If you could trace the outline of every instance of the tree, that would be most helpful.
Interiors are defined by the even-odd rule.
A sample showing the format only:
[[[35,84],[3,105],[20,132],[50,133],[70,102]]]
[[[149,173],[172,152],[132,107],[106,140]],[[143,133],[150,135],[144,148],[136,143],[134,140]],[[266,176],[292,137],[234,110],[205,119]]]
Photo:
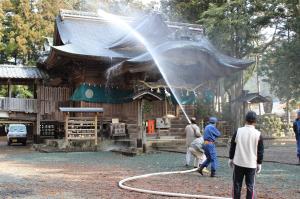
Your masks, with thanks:
[[[297,1],[285,1],[285,4],[282,4],[281,8],[282,12],[281,19],[282,17],[280,29],[278,33],[278,40],[268,49],[264,53],[264,65],[262,68],[261,72],[264,77],[266,77],[265,81],[269,82],[274,92],[279,98],[283,100],[292,99],[299,99],[299,86],[300,82],[299,77],[299,65],[300,57],[299,59],[300,41],[300,7]]]
[[[282,100],[288,101],[293,99],[298,101],[300,98],[300,79],[299,81],[300,73],[300,58],[299,54],[300,50],[300,7],[297,1],[287,1],[282,7],[283,12],[282,17],[283,18],[280,33],[280,40],[265,52],[264,66],[262,67],[261,74],[268,78],[264,79],[270,84],[272,89],[276,95]]]
[[[179,21],[183,22],[194,23],[199,20],[200,17],[203,12],[207,10],[211,1],[207,0],[202,1],[196,0],[167,0],[161,2],[162,6],[161,5],[163,12],[167,15],[170,20],[175,21]]]
[[[0,50],[1,52],[4,48],[3,40],[4,32],[4,26],[3,26],[5,15],[4,17],[3,7],[2,9],[2,4],[0,4]],[[0,58],[1,60],[1,56]]]
[[[3,37],[4,47],[1,52],[3,56],[4,62],[8,62],[12,57],[15,63],[19,62],[24,63],[33,58],[37,58],[39,52],[43,43],[43,38],[39,24],[40,24],[38,15],[33,11],[33,3],[29,1],[25,0],[21,0],[11,1],[5,0],[1,2],[2,8],[5,14],[5,19],[3,24],[5,28],[3,33],[4,35]]]
[[[262,68],[262,74],[268,78],[264,80],[270,84],[274,94],[284,101],[293,99],[298,100],[300,99],[300,79],[299,81],[300,73],[300,58],[299,54],[300,50],[300,41],[299,37],[296,37],[289,42],[283,42],[281,46],[279,46],[275,49],[270,50],[266,55],[265,64]]]

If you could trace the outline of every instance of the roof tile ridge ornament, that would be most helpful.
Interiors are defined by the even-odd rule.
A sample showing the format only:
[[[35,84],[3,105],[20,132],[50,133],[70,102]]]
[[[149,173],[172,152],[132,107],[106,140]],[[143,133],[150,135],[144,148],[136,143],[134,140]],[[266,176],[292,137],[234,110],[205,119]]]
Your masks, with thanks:
[[[59,16],[60,14],[61,20],[64,20],[64,18],[71,17],[77,18],[79,17],[86,18],[84,17],[93,18],[100,18],[98,14],[93,12],[87,12],[74,10],[60,9]]]
[[[59,16],[62,22],[63,21],[67,18],[76,19],[84,19],[88,20],[103,21],[109,21],[109,19],[105,19],[104,17],[99,16],[99,14],[95,12],[91,12],[81,11],[74,10],[60,9]],[[134,20],[132,19],[134,18],[122,16],[118,16],[120,17],[124,20],[129,22]]]

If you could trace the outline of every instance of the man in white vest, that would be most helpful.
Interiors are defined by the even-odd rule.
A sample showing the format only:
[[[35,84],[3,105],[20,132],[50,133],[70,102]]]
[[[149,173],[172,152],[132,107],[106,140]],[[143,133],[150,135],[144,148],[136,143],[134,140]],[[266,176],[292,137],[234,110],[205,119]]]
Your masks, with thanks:
[[[231,145],[229,153],[229,158],[228,165],[234,169],[233,174],[233,189],[232,193],[233,195],[233,199],[240,199],[241,195],[241,190],[244,176],[247,189],[246,199],[253,199],[255,192],[255,175],[261,171],[261,166],[263,158],[264,148],[261,132],[256,129],[255,128],[257,117],[256,113],[250,110],[246,115],[245,119],[246,123],[244,127],[238,128],[237,132],[233,136],[231,140]]]

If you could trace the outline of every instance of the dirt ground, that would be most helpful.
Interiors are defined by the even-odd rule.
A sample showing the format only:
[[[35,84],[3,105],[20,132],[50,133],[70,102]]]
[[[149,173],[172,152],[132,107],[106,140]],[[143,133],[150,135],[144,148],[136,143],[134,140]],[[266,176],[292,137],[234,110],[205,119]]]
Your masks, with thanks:
[[[39,153],[31,150],[30,146],[7,146],[3,139],[0,143],[0,198],[23,198],[27,199],[32,198],[74,199],[85,198],[92,199],[96,198],[131,199],[137,198],[146,199],[167,198],[169,197],[158,196],[133,192],[120,189],[117,184],[121,179],[132,176],[151,172],[185,170],[188,169],[184,166],[184,154],[164,152],[159,152],[132,157],[123,156],[115,153],[107,152],[60,153]],[[262,172],[256,179],[257,192],[258,198],[300,198],[300,166],[293,165],[295,157],[295,146],[277,146],[266,148],[266,158],[278,157],[288,164],[268,162],[264,162]],[[219,177],[215,178],[211,178],[208,176],[201,176],[197,173],[181,174],[153,177],[129,182],[128,185],[155,190],[196,194],[213,195],[230,197],[231,189],[231,178],[232,172],[227,165],[227,158],[219,158],[220,167],[217,173]],[[226,148],[219,148],[219,151],[226,151]]]

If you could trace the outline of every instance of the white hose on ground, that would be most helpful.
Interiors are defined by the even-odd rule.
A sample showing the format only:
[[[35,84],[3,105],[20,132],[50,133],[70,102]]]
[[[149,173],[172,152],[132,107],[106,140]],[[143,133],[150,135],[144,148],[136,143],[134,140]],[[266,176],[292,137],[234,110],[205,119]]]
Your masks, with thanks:
[[[180,193],[166,192],[149,190],[131,187],[124,185],[125,182],[127,182],[138,179],[154,176],[161,175],[177,174],[181,174],[193,172],[198,170],[197,168],[189,170],[181,171],[163,172],[153,173],[141,175],[131,177],[121,180],[118,184],[120,188],[133,191],[144,193],[159,195],[175,197],[197,198],[204,198],[223,199],[232,199],[230,198],[214,196],[202,195],[197,195]]]

